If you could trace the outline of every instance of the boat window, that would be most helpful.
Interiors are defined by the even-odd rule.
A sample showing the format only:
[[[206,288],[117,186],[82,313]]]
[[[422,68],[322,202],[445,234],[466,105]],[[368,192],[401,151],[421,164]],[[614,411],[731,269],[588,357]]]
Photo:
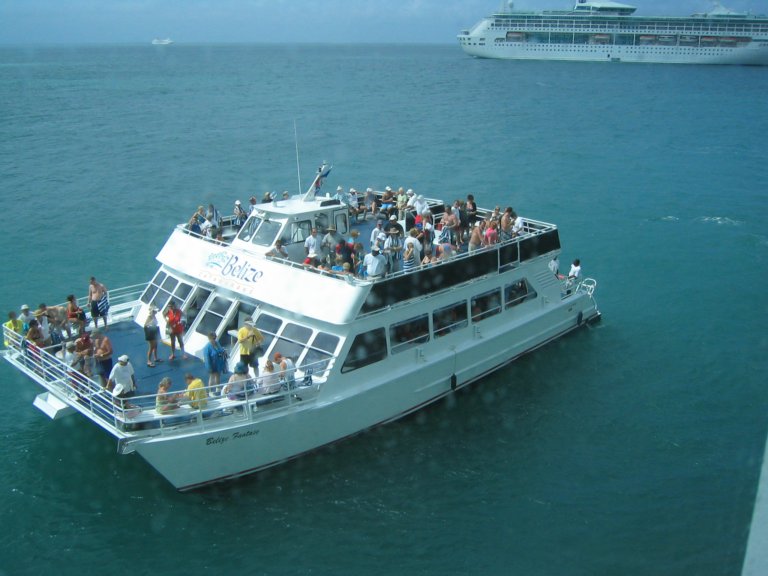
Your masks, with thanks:
[[[429,326],[428,315],[425,314],[418,317],[402,322],[391,325],[389,330],[391,347],[392,354],[397,354],[415,346],[429,341]]]
[[[283,237],[284,244],[299,243],[303,244],[307,237],[311,235],[312,224],[310,220],[305,220],[291,223],[290,229],[288,235]]]
[[[199,287],[196,291],[184,310],[184,313],[186,317],[186,325],[187,327],[191,326],[197,317],[200,310],[207,300],[210,295],[210,290]]]
[[[385,358],[387,354],[387,350],[386,337],[384,328],[379,328],[365,333],[358,334],[352,343],[349,351],[341,369],[342,373],[349,372],[377,362]]]
[[[141,298],[142,302],[152,305],[164,313],[168,303],[172,298],[176,305],[181,306],[187,297],[191,290],[192,286],[166,274],[165,272],[159,271],[145,290]]]
[[[348,233],[348,218],[346,213],[342,212],[337,212],[335,218],[335,225],[337,232],[343,236]]]
[[[278,221],[274,221],[264,220],[254,235],[252,235],[251,242],[254,244],[264,246],[271,246],[274,242],[281,227],[282,227],[282,223]]]
[[[140,299],[143,303],[148,304],[151,302],[157,291],[159,286],[160,286],[166,277],[166,273],[161,270],[159,270],[154,277],[147,286]]]
[[[433,314],[433,326],[435,338],[439,338],[459,329],[467,327],[468,323],[467,316],[467,305],[465,300],[457,303],[435,310]]]
[[[322,376],[327,368],[334,352],[338,344],[339,337],[322,332],[318,332],[307,351],[301,363],[300,367],[306,367],[306,370],[311,369],[313,374],[318,376]]]
[[[479,322],[489,317],[499,313],[501,310],[501,296],[499,288],[471,298],[471,302],[472,322]]]
[[[308,328],[291,323],[286,323],[283,331],[277,339],[277,341],[271,351],[273,355],[277,352],[297,362],[300,356],[307,344],[311,335],[312,331]]]
[[[213,301],[205,311],[203,316],[197,325],[195,331],[201,334],[206,335],[211,332],[218,333],[218,329],[231,305],[232,301],[226,298],[220,296],[216,296]]]
[[[505,308],[508,309],[521,303],[527,300],[536,298],[537,294],[530,284],[526,279],[522,279],[506,286],[505,287],[504,292]]]
[[[237,238],[246,242],[250,241],[253,236],[256,232],[262,221],[261,217],[255,216],[251,216],[246,222],[243,226],[238,234]]]
[[[315,215],[315,227],[318,229],[318,233],[326,233],[329,223],[328,213],[319,213]]]
[[[255,323],[256,328],[259,330],[264,337],[263,349],[267,350],[271,344],[276,334],[279,330],[282,322],[279,318],[263,313],[260,314]]]

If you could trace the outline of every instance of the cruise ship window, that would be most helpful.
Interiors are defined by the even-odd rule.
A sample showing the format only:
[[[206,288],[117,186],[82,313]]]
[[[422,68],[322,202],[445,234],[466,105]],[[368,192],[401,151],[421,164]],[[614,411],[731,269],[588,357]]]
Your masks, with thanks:
[[[161,270],[159,270],[154,277],[147,286],[144,291],[140,299],[143,303],[148,304],[152,301],[154,297],[158,290],[158,287],[162,284],[166,277],[166,273]]]
[[[387,350],[386,337],[384,328],[379,328],[365,333],[358,334],[353,341],[350,348],[341,370],[342,373],[349,372],[377,362],[385,358],[387,354]]]
[[[536,298],[537,294],[530,284],[526,279],[522,279],[506,286],[504,290],[505,308],[508,309],[525,301]]]
[[[467,316],[467,305],[466,301],[462,301],[439,309],[433,312],[433,326],[435,338],[439,338],[459,329],[467,327],[468,323]]]
[[[194,322],[201,309],[209,297],[211,292],[205,288],[198,287],[185,309],[183,311],[185,315],[186,323],[187,327],[191,326]],[[180,305],[178,301],[176,305]]]
[[[424,315],[391,325],[389,329],[391,349],[392,354],[397,354],[415,346],[429,341],[429,327],[428,314]]]
[[[471,303],[472,322],[479,322],[489,317],[499,313],[501,310],[501,295],[499,289],[495,289],[472,298]]]

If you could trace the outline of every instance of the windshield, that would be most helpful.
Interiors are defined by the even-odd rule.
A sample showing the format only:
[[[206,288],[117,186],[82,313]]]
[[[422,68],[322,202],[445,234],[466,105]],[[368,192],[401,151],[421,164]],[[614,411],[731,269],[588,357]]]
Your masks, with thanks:
[[[264,219],[258,216],[251,216],[244,225],[237,236],[238,239],[258,245],[263,246],[271,246],[274,242],[282,226],[282,222]]]

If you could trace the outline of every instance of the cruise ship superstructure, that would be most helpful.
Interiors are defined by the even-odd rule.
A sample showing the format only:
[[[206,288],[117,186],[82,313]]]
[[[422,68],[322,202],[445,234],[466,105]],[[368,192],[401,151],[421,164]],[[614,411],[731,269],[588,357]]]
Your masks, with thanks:
[[[713,10],[684,17],[662,16],[653,17],[635,16],[635,6],[610,1],[598,2],[579,0],[572,10],[558,10],[535,12],[514,11],[511,6],[482,20],[469,30],[463,30],[458,36],[459,44],[467,54],[480,58],[662,63],[677,64],[713,64],[768,65],[768,16],[757,16],[729,11],[718,4]]]

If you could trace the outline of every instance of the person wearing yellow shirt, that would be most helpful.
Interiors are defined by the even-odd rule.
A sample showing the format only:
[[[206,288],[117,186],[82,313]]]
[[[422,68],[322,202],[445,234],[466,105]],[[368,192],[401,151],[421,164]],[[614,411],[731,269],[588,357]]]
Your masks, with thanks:
[[[253,321],[249,319],[245,321],[244,325],[238,330],[238,342],[240,345],[240,361],[246,365],[252,367],[254,371],[254,377],[258,377],[259,373],[258,362],[258,357],[262,350],[262,346],[264,338],[260,331],[253,325]]]
[[[9,319],[9,320],[2,325],[5,327],[20,335],[21,337],[23,329],[23,322],[17,318],[16,312],[12,311],[7,314]],[[4,340],[4,346],[9,347],[11,343],[6,337]]]
[[[187,384],[186,396],[189,401],[192,408],[201,409],[201,410],[206,408],[208,395],[203,382],[200,378],[196,378],[191,374],[185,374],[185,380]]]

